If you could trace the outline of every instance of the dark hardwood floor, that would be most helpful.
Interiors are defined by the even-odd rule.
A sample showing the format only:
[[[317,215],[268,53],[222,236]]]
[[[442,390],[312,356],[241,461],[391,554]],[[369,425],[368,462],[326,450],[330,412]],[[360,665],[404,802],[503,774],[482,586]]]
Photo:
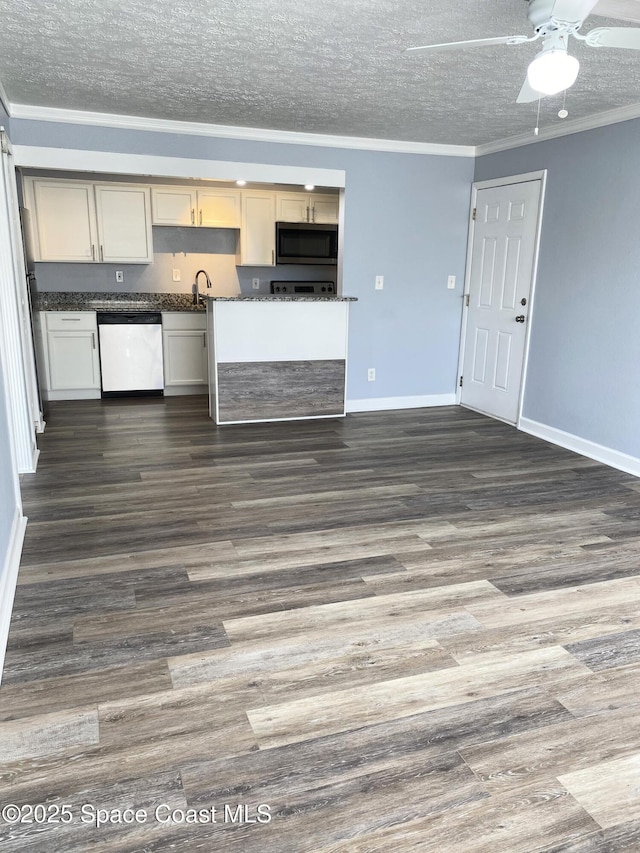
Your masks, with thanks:
[[[0,696],[0,806],[17,805],[1,813],[0,848],[4,853],[167,853],[174,851],[249,853],[599,853],[640,851],[640,485],[637,479],[555,447],[459,407],[352,415],[345,419],[214,427],[204,397],[52,404],[37,475],[23,478],[24,509],[29,519]]]

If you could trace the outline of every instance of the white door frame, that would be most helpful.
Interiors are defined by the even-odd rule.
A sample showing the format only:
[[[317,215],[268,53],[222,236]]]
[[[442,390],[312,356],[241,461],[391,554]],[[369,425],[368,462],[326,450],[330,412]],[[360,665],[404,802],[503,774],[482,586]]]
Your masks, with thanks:
[[[534,253],[525,337],[525,343],[516,422],[515,426],[519,429],[521,419],[527,373],[535,291],[537,278],[543,212],[546,187],[547,169],[533,172],[476,182],[472,183],[472,193],[469,217],[469,226],[466,257],[466,264],[461,325],[460,344],[456,385],[456,404],[460,406],[462,394],[459,379],[463,372],[463,364],[465,352],[468,315],[467,297],[470,293],[471,265],[475,227],[473,212],[477,205],[478,191],[486,189],[533,181],[540,181],[540,191],[534,248]]]
[[[0,349],[5,365],[7,387],[6,391],[10,402],[10,427],[12,431],[14,460],[19,473],[35,472],[38,454],[35,438],[37,417],[34,408],[34,398],[37,394],[30,329],[25,312],[27,311],[26,274],[22,252],[22,242],[19,233],[19,216],[14,168],[10,145],[3,128],[0,128],[1,167],[0,182],[0,305]]]

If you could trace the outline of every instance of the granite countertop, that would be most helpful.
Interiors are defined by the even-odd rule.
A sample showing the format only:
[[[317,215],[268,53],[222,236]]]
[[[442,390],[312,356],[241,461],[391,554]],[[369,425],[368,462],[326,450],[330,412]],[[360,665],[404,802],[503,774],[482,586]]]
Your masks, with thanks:
[[[204,304],[194,305],[192,295],[183,293],[133,293],[111,292],[52,292],[44,291],[37,294],[33,310],[47,311],[151,311],[203,312],[205,308]]]
[[[215,296],[207,296],[206,298],[214,302],[219,301],[224,301],[269,302],[290,302],[294,301],[335,302],[353,302],[357,301],[357,297],[341,296],[324,296],[316,294],[308,295],[277,295],[263,294],[261,295]]]

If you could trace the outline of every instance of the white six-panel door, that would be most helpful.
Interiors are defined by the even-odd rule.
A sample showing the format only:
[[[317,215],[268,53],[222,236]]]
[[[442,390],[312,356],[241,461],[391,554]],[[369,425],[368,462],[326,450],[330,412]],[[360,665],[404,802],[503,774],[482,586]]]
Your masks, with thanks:
[[[476,215],[471,253],[470,278],[462,375],[461,404],[512,423],[517,422],[536,251],[541,180],[533,180],[477,190]]]

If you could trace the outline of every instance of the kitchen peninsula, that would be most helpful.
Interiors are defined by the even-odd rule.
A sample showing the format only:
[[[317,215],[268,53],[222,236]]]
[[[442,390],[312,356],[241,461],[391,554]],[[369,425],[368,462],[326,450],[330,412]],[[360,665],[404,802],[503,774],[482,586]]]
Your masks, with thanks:
[[[356,301],[354,297],[294,296],[264,296],[207,297],[207,324],[209,347],[210,415],[217,424],[345,416],[345,386],[349,303]]]

